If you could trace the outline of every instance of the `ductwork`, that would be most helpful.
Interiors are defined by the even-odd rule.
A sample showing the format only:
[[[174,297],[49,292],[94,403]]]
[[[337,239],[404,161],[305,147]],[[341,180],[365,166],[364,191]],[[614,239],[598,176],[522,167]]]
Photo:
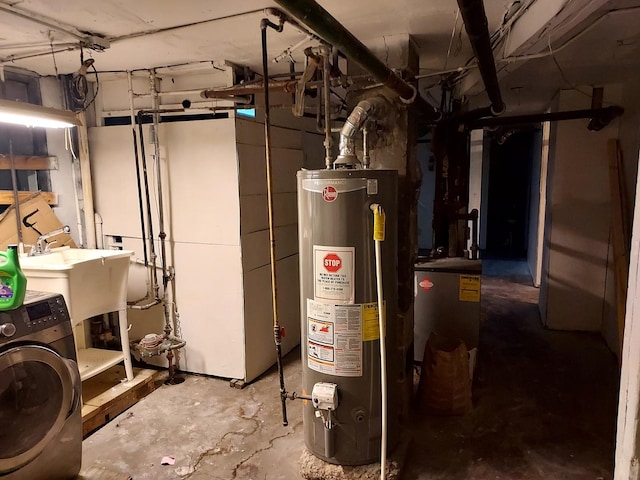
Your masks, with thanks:
[[[370,98],[360,101],[351,113],[345,122],[340,134],[339,154],[333,166],[342,167],[354,165],[358,162],[355,143],[356,137],[367,121],[368,120],[382,117],[389,107],[388,101],[383,96],[375,96]]]
[[[480,73],[487,93],[491,102],[491,113],[494,115],[500,115],[505,111],[506,107],[501,95],[488,27],[488,23],[483,3],[483,0],[457,0],[467,33],[475,56],[477,60]]]

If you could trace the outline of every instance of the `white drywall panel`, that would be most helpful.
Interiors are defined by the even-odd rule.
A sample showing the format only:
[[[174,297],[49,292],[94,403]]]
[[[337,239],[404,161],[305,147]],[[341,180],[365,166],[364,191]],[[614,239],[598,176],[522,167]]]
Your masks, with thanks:
[[[161,154],[166,169],[165,194],[169,204],[170,220],[170,235],[176,242],[189,242],[224,245],[239,245],[240,215],[238,193],[238,168],[235,141],[235,126],[233,118],[200,121],[164,123],[160,138],[162,147]]]
[[[610,219],[610,202],[607,140],[617,137],[618,126],[615,122],[599,132],[591,132],[586,129],[588,119],[559,122],[555,129],[553,169],[549,179],[551,189],[547,208],[550,209],[550,225],[546,295],[546,324],[549,328],[572,330],[601,331],[607,265]],[[564,110],[584,108],[589,99],[574,91],[563,91],[560,96],[559,109]]]
[[[246,376],[247,381],[252,380],[274,364],[276,360],[273,332],[273,321],[271,289],[270,267],[267,265],[244,275],[245,305],[245,342],[247,371]],[[277,262],[278,310],[279,321],[285,332],[282,344],[283,355],[292,350],[300,341],[298,254]]]
[[[93,184],[94,204],[95,210],[102,218],[102,230],[105,235],[118,235],[130,237],[141,237],[139,206],[135,164],[131,126],[111,126],[89,128],[89,144]],[[147,147],[149,177],[152,184],[150,188],[155,189],[154,177],[152,173],[153,164],[149,156],[149,148]],[[152,209],[155,225],[157,225],[157,205],[155,201],[156,196],[152,196]],[[148,137],[148,126],[145,126],[146,139]]]
[[[182,370],[229,378],[244,378],[243,288],[240,246],[207,245],[177,242],[173,245],[176,282],[176,293],[175,302],[180,314],[180,328],[184,339],[187,343],[182,356]]]

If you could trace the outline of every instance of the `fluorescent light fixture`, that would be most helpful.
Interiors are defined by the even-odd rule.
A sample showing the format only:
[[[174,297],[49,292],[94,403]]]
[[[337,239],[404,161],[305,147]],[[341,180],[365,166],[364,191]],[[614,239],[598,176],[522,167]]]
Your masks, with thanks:
[[[0,99],[0,122],[22,125],[30,127],[57,128],[64,128],[81,125],[80,121],[74,113],[70,111],[50,108],[28,103],[3,100]]]

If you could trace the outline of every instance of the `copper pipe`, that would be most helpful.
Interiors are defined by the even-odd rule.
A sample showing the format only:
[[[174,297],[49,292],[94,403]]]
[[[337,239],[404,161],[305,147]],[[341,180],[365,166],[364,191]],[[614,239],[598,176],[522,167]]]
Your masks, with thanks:
[[[202,98],[225,98],[227,99],[233,96],[249,95],[260,94],[264,92],[264,82],[259,82],[261,83],[252,84],[248,86],[236,86],[228,88],[214,89],[203,90],[200,94]],[[278,81],[269,81],[269,91],[283,91],[287,93],[294,93],[296,88],[297,80],[282,80]],[[309,87],[313,88],[313,84]]]

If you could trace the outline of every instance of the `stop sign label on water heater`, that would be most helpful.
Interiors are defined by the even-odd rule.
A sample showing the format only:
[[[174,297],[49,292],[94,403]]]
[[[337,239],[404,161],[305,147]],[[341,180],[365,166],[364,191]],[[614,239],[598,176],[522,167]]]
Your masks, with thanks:
[[[354,303],[354,257],[355,247],[338,247],[322,246],[314,245],[314,291],[316,300],[324,300],[339,303]]]
[[[341,258],[337,254],[333,253],[328,253],[324,258],[324,267],[328,272],[335,273],[340,269],[342,262]]]

